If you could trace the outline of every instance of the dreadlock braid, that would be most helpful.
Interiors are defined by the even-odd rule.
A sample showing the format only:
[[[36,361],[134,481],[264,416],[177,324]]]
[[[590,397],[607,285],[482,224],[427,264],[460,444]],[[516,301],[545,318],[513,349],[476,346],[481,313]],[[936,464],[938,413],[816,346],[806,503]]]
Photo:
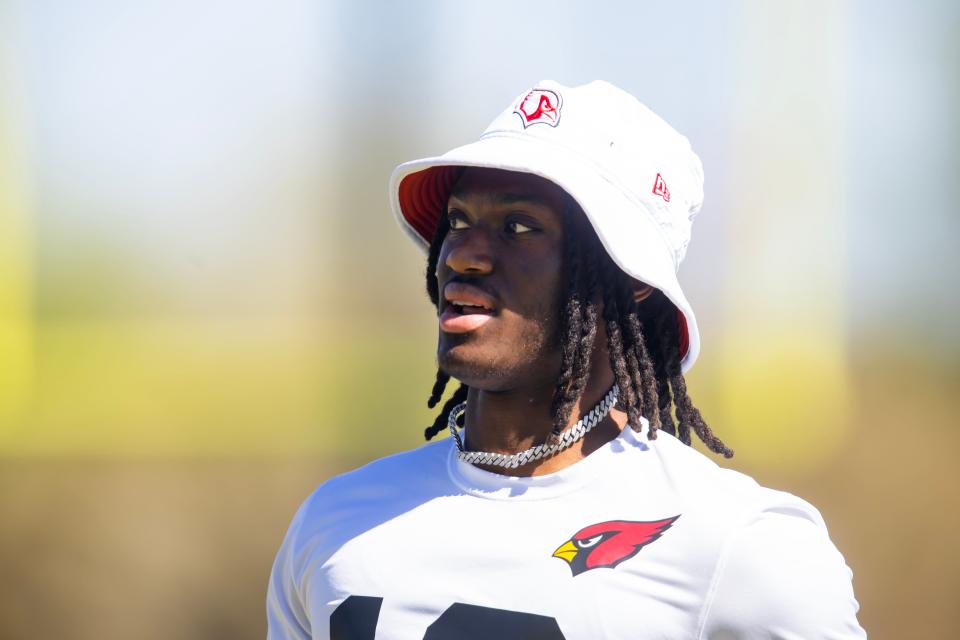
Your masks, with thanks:
[[[682,410],[684,417],[684,421],[692,427],[698,437],[711,451],[721,454],[727,458],[733,457],[733,451],[726,446],[713,432],[703,419],[701,413],[693,404],[687,393],[685,380],[682,375],[678,375],[671,379],[671,385],[674,390],[675,398],[678,413]]]
[[[561,373],[556,386],[552,405],[554,420],[552,435],[555,439],[567,427],[572,409],[581,396],[586,385],[588,367],[590,363],[597,330],[597,278],[596,267],[588,243],[566,242],[565,247],[565,258],[568,264],[568,294],[562,322],[565,328],[561,343],[562,364]],[[575,215],[575,205],[571,198],[562,221],[565,237],[577,237],[582,230],[583,220]]]
[[[594,257],[594,248],[590,246],[590,251],[586,251],[587,257],[583,260],[582,277],[582,307],[583,321],[579,337],[578,356],[574,363],[574,385],[573,390],[577,400],[581,396],[586,384],[588,369],[593,351],[597,329],[598,305],[600,299],[597,292],[598,288],[597,266]],[[574,210],[571,210],[567,217],[574,218]],[[588,238],[595,238],[591,233]]]
[[[440,432],[446,428],[450,411],[456,406],[466,400],[468,391],[467,385],[461,384],[451,397],[447,401],[431,426],[427,427],[424,432],[425,439],[429,441]]]
[[[675,408],[677,423],[677,437],[688,446],[692,442],[691,429],[712,452],[728,457],[733,457],[733,452],[714,434],[690,399],[682,371],[679,350],[675,345],[679,344],[679,332],[676,320],[676,310],[661,292],[655,291],[649,300],[649,316],[655,332],[660,338],[658,345],[660,356],[658,380],[662,380],[662,387],[672,390],[672,402]],[[667,415],[669,415],[669,403],[667,406]]]
[[[676,371],[679,372],[679,353],[677,349],[671,349],[670,345],[679,339],[676,322],[673,318],[674,308],[659,290],[654,290],[639,308],[641,325],[646,328],[648,338],[654,346],[652,349],[654,357],[650,358],[653,365],[656,382],[658,402],[658,414],[662,429],[674,436],[678,435],[673,416],[673,397],[670,386],[670,380],[673,374],[673,369],[667,370],[676,361]],[[671,357],[676,350],[676,358]]]
[[[638,398],[635,391],[636,387],[627,363],[624,357],[624,346],[620,318],[620,311],[613,286],[604,286],[604,309],[603,313],[608,337],[608,347],[610,364],[614,374],[619,393],[618,402],[626,411],[631,428],[639,429],[641,424]],[[611,282],[609,278],[610,270],[608,267],[606,281]]]
[[[634,346],[633,352],[629,354],[631,363],[635,361],[638,372],[635,382],[639,387],[639,392],[643,414],[650,422],[650,435],[655,440],[656,432],[660,425],[658,406],[658,394],[656,380],[650,355],[647,348],[641,325],[634,310],[625,320],[627,331]],[[633,306],[637,305],[631,298],[629,301]]]
[[[639,304],[634,298],[635,282],[613,262],[575,203],[570,198],[563,217],[564,263],[567,275],[565,297],[561,305],[561,322],[559,330],[561,366],[551,405],[553,424],[548,440],[557,437],[568,425],[571,413],[586,387],[599,322],[603,322],[608,341],[609,362],[619,392],[618,405],[627,413],[627,422],[634,431],[640,431],[644,418],[648,423],[648,439],[654,439],[660,429],[690,445],[692,431],[713,452],[729,458],[734,454],[713,432],[689,397],[682,372],[676,307],[657,289]],[[447,216],[441,214],[427,256],[426,291],[435,308],[440,300],[436,270],[440,250],[449,228]],[[462,383],[443,406],[432,425],[424,430],[428,441],[445,428],[452,408],[466,399],[469,388]],[[450,376],[439,369],[427,404],[431,409],[440,402]]]
[[[426,274],[426,289],[430,300],[436,309],[439,303],[439,284],[436,275],[436,269],[442,244],[449,230],[449,220],[446,215],[440,215],[438,219],[436,230],[429,246]]]
[[[450,229],[450,221],[442,214],[437,220],[437,229],[430,243],[430,248],[427,254],[427,294],[435,309],[440,301],[440,286],[437,280],[437,261],[440,256],[440,249],[443,245],[443,240]],[[437,378],[430,393],[430,397],[427,401],[427,408],[432,409],[439,403],[450,379],[449,375],[444,371],[437,369]],[[426,431],[428,441],[441,430],[436,428],[438,423],[445,422],[446,418],[442,421],[438,418]],[[445,406],[440,415],[446,415],[454,405]]]
[[[429,399],[427,403],[428,408],[434,408],[438,403],[442,396],[450,377],[448,374],[439,369],[438,368],[436,375],[436,379]]]
[[[637,315],[637,304],[634,298],[633,283],[609,259],[604,252],[602,256],[608,264],[610,288],[616,302],[617,312],[617,323],[620,329],[622,347],[620,353],[611,352],[611,357],[620,357],[625,362],[630,375],[635,405],[635,413],[647,419],[649,423],[648,437],[655,440],[660,421],[656,410],[658,403],[656,382],[642,327]],[[630,423],[632,428],[639,431],[642,423],[638,420]]]
[[[627,365],[627,369],[630,375],[630,381],[635,399],[636,403],[636,410],[639,415],[643,415],[644,394],[640,384],[641,372],[634,346],[634,342],[636,337],[629,322],[621,323],[622,349],[623,351],[622,356]],[[621,312],[621,319],[630,312],[624,312],[623,306],[620,306]],[[630,424],[637,430],[640,423],[639,421]],[[622,300],[618,305],[622,305]]]
[[[583,326],[582,304],[580,287],[581,275],[581,251],[577,243],[564,243],[564,261],[567,271],[567,285],[566,298],[562,314],[565,320],[560,341],[561,353],[561,372],[556,385],[551,405],[551,412],[554,417],[554,422],[551,434],[552,438],[558,437],[567,423],[573,405],[576,400],[573,390],[575,363],[578,358],[579,337]],[[565,215],[562,220],[565,237],[572,227],[572,221]]]
[[[672,405],[672,394],[671,394],[668,381],[658,376],[657,381],[658,407],[658,414],[660,421],[660,428],[673,436],[677,436],[676,428],[671,411]]]

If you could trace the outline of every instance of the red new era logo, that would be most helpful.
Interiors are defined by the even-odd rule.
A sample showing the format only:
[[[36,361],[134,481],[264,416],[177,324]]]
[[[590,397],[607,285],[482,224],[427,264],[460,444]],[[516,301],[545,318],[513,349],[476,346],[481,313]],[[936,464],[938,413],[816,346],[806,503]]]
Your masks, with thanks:
[[[559,121],[562,100],[559,94],[551,90],[535,88],[528,92],[518,103],[514,111],[521,119],[525,128],[533,124],[541,123],[556,127]]]
[[[670,193],[665,182],[659,172],[656,177],[652,193],[662,197],[666,203],[670,201]]]

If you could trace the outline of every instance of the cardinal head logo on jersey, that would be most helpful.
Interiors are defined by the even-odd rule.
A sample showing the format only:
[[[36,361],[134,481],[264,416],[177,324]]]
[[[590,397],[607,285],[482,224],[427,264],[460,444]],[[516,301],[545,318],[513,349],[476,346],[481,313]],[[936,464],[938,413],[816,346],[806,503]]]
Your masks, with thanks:
[[[679,515],[662,520],[641,522],[616,520],[598,523],[585,527],[576,533],[566,542],[554,551],[553,556],[567,561],[574,576],[589,570],[603,567],[612,568],[637,554],[641,548],[657,540],[680,517]]]
[[[534,124],[545,124],[556,127],[559,121],[562,104],[561,96],[552,90],[535,88],[527,93],[518,103],[514,111],[521,118],[524,128]]]

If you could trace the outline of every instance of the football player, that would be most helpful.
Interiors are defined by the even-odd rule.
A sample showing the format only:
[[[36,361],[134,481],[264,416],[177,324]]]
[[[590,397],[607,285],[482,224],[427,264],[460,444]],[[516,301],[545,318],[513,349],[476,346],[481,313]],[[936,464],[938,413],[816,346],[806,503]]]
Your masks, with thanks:
[[[688,394],[684,374],[695,362],[700,348],[696,319],[676,277],[702,197],[702,166],[686,139],[629,94],[601,81],[571,89],[547,80],[519,95],[476,141],[440,156],[402,164],[391,178],[392,207],[404,231],[427,252],[426,290],[438,314],[437,376],[428,404],[438,406],[451,379],[458,383],[425,435],[428,440],[446,430],[451,436],[368,465],[323,483],[299,508],[275,561],[267,599],[270,639],[419,640],[658,638],[863,638],[847,564],[831,542],[818,510],[795,496],[761,487],[747,476],[721,467],[689,446],[695,436],[713,453],[729,458],[733,452],[708,426]],[[369,430],[403,428],[388,417]]]

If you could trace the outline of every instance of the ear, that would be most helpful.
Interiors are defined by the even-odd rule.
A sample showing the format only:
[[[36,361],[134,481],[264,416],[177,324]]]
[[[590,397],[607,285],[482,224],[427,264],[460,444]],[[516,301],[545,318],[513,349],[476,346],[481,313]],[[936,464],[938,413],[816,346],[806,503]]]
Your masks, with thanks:
[[[635,302],[639,303],[648,298],[652,293],[654,289],[651,285],[634,280],[634,295],[633,295]]]

